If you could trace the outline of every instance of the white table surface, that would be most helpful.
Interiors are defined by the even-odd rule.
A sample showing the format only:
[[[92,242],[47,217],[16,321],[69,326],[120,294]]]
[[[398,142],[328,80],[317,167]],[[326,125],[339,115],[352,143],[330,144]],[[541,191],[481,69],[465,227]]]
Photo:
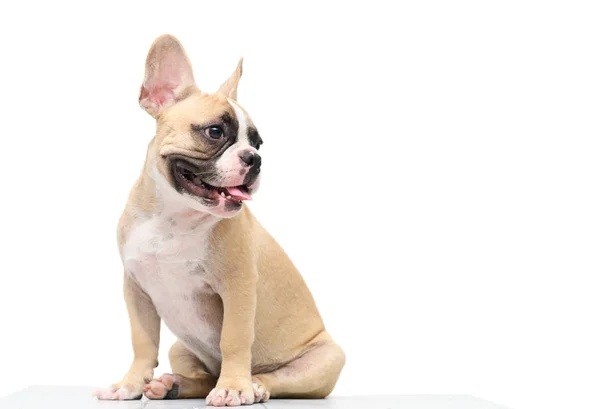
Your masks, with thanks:
[[[193,409],[206,407],[204,400],[166,400],[154,401],[146,399],[131,401],[98,401],[90,395],[98,388],[78,386],[64,387],[60,386],[32,386],[1,399],[0,400],[0,409]],[[466,395],[375,395],[371,396],[333,396],[320,400],[281,400],[273,399],[264,404],[255,404],[252,408],[285,409],[319,408],[350,409],[510,409],[505,406],[496,404],[474,397]]]

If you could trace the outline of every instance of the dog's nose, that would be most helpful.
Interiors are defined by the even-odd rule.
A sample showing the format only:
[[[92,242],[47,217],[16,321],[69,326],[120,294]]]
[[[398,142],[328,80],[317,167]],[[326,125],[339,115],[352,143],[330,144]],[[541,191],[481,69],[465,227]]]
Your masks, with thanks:
[[[243,164],[244,164],[250,167],[254,166],[256,167],[260,167],[261,162],[261,158],[259,154],[248,150],[247,150],[240,153],[239,156]]]

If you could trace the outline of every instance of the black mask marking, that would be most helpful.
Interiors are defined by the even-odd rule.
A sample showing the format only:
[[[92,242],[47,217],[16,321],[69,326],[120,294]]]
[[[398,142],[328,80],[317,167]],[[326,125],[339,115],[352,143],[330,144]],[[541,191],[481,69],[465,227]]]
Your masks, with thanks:
[[[249,144],[253,147],[258,150],[262,144],[264,142],[263,141],[258,132],[256,128],[252,127],[248,127],[248,136]]]
[[[224,112],[221,117],[215,120],[200,124],[191,124],[190,128],[192,132],[200,141],[202,145],[201,150],[210,156],[214,160],[223,154],[229,147],[237,142],[239,126],[237,119],[228,112]],[[215,139],[208,137],[206,131],[212,127],[220,127],[223,131],[223,135],[220,139]]]

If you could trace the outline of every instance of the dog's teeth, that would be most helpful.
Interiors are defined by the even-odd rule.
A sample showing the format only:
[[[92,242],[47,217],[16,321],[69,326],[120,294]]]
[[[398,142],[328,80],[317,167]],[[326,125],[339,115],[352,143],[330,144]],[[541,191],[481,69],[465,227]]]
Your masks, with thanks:
[[[232,198],[229,194],[227,197],[227,199],[231,199]]]
[[[223,192],[220,193],[222,197],[225,197],[225,193]]]

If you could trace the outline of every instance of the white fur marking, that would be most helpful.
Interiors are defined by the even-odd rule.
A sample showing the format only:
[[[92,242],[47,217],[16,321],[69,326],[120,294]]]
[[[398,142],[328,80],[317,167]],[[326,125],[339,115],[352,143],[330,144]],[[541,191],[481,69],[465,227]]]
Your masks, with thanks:
[[[238,138],[236,144],[240,144],[240,146],[249,145],[248,136],[248,122],[246,116],[242,110],[235,102],[228,98],[228,101],[232,107],[236,116],[239,125],[238,132]]]
[[[193,345],[185,345],[193,350],[199,345],[205,345],[209,352],[218,355],[220,346],[212,344],[219,338],[220,328],[215,328],[198,313],[198,306],[203,303],[202,298],[211,294],[209,279],[206,272],[206,262],[208,255],[209,236],[218,219],[210,214],[192,211],[181,202],[182,196],[171,188],[157,183],[157,201],[161,207],[157,214],[152,214],[148,219],[140,219],[131,229],[122,248],[123,262],[128,273],[132,275],[150,297],[166,326],[180,339],[192,340]],[[155,179],[167,182],[156,174]]]
[[[238,131],[237,139],[236,143],[229,147],[217,161],[217,167],[227,173],[234,169],[239,169],[241,165],[239,155],[241,151],[249,149],[254,150],[254,148],[249,144],[248,135],[248,129],[249,123],[245,114],[239,106],[233,100],[227,99],[234,111],[239,126]]]

